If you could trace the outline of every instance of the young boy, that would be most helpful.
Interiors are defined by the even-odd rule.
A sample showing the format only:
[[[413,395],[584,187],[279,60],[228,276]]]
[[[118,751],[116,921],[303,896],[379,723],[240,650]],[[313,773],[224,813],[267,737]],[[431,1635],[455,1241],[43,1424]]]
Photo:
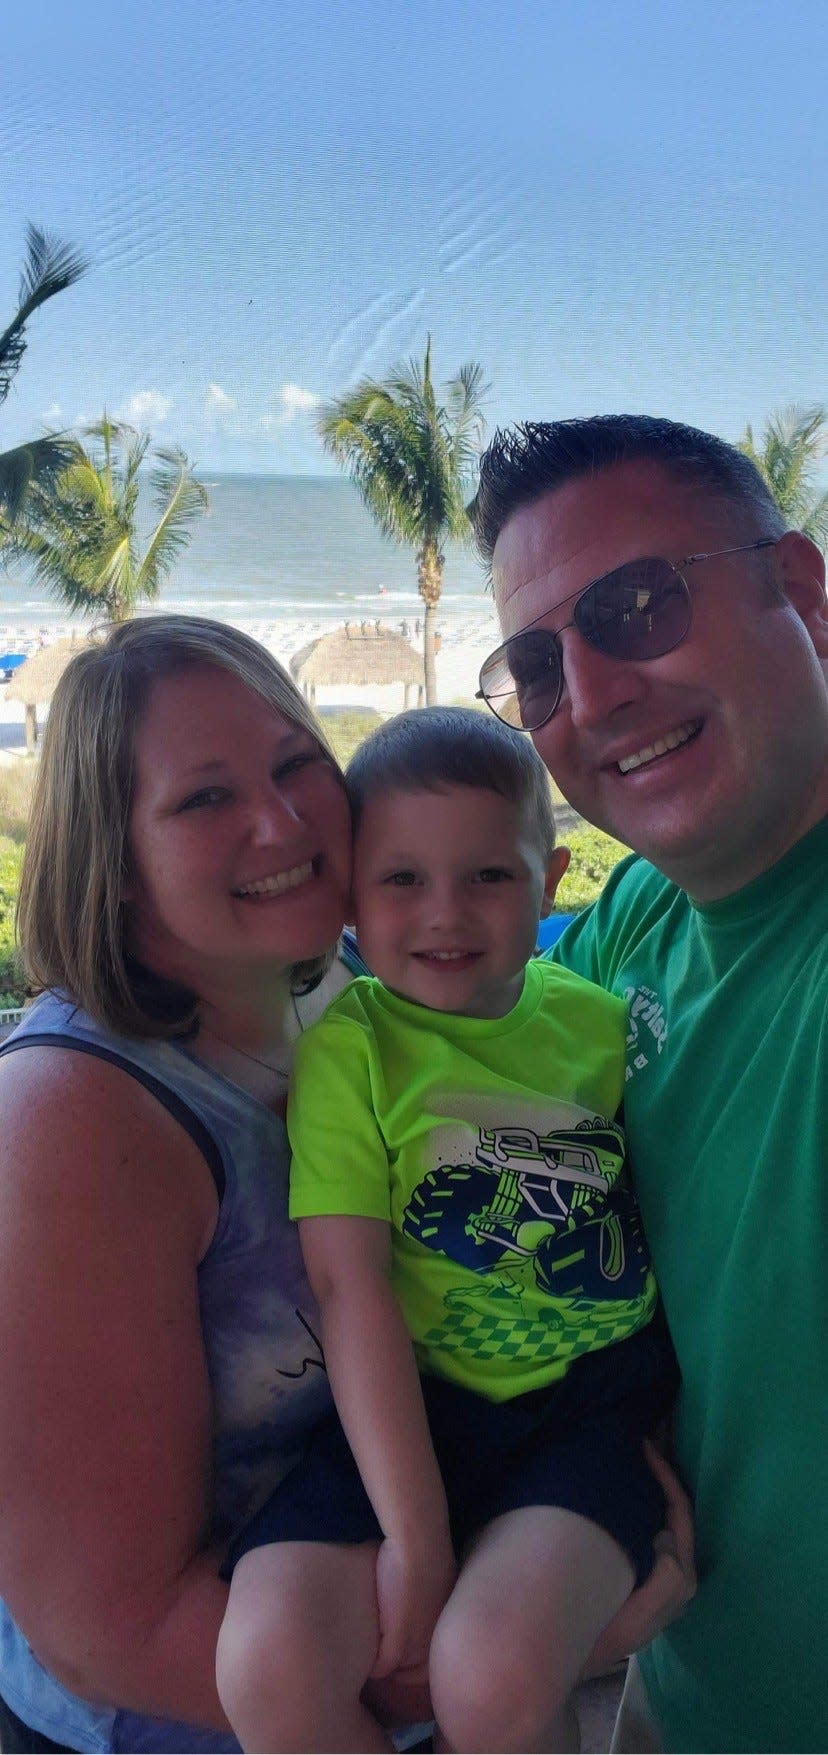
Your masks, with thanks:
[[[663,1498],[641,1445],[667,1407],[675,1384],[668,1341],[654,1315],[657,1295],[615,1119],[623,1092],[625,1023],[622,1002],[559,967],[531,959],[540,915],[548,911],[570,855],[557,848],[546,770],[524,736],[471,710],[433,709],[404,714],[382,727],[360,748],[346,775],[355,824],[354,908],[361,951],[374,976],[355,980],[299,1042],[288,1114],[292,1151],[291,1206],[321,1314],[324,1353],[339,1413],[319,1430],[305,1458],[235,1544],[230,1604],[220,1644],[219,1681],[224,1705],[245,1748],[368,1750],[392,1746],[360,1696],[369,1678],[427,1674],[443,1749],[560,1750],[579,1746],[570,1695],[599,1634],[652,1565],[652,1540],[663,1520]]]

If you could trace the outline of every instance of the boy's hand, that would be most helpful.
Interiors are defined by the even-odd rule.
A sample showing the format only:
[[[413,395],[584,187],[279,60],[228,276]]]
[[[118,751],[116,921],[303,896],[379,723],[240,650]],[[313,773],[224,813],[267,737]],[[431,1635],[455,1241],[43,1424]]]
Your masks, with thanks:
[[[449,1541],[434,1540],[427,1548],[407,1546],[401,1539],[388,1537],[383,1541],[378,1551],[376,1576],[380,1641],[371,1676],[376,1679],[426,1666],[434,1625],[456,1582],[457,1566]]]

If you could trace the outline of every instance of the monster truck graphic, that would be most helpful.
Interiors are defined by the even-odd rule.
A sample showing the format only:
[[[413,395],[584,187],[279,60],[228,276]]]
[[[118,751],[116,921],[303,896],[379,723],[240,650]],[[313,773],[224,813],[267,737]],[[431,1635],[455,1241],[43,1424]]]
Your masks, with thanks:
[[[526,1127],[479,1129],[475,1164],[442,1166],[427,1175],[414,1191],[403,1218],[403,1232],[475,1272],[493,1274],[506,1288],[524,1280],[529,1265],[537,1288],[553,1297],[613,1300],[633,1298],[642,1291],[650,1263],[637,1210],[629,1189],[613,1186],[625,1153],[621,1130],[599,1117],[542,1137]]]

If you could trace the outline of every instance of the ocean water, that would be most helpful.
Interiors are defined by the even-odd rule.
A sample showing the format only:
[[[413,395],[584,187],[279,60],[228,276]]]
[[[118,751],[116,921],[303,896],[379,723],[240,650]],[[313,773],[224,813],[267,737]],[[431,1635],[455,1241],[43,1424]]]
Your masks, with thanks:
[[[376,620],[399,630],[404,621],[412,634],[423,607],[417,592],[414,553],[383,541],[349,481],[338,477],[203,476],[210,497],[209,512],[196,523],[192,540],[169,576],[156,607],[218,617],[276,641],[284,630],[288,645],[347,620]],[[462,638],[491,615],[491,601],[475,551],[448,546],[439,619],[448,635]],[[27,645],[44,631],[57,632],[69,617],[55,599],[19,573],[0,573],[0,634],[5,644]]]

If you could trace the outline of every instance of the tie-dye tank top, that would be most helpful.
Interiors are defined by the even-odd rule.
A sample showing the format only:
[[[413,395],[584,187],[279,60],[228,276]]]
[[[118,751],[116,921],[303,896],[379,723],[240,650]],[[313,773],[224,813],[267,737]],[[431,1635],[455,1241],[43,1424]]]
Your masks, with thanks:
[[[149,1088],[189,1133],[202,1152],[216,1182],[220,1203],[216,1231],[198,1271],[201,1322],[214,1406],[214,1534],[236,1529],[297,1459],[307,1428],[329,1405],[330,1395],[319,1344],[317,1314],[305,1275],[296,1229],[287,1219],[288,1147],[284,1122],[246,1092],[202,1064],[185,1046],[116,1037],[64,998],[49,993],[39,999],[0,1051],[4,1056],[44,1041],[108,1059]],[[82,1751],[236,1751],[234,1739],[185,1725],[94,1705],[67,1691],[44,1670],[0,1601],[0,1693],[22,1721],[60,1745]],[[326,999],[348,976],[340,964],[326,981]]]

